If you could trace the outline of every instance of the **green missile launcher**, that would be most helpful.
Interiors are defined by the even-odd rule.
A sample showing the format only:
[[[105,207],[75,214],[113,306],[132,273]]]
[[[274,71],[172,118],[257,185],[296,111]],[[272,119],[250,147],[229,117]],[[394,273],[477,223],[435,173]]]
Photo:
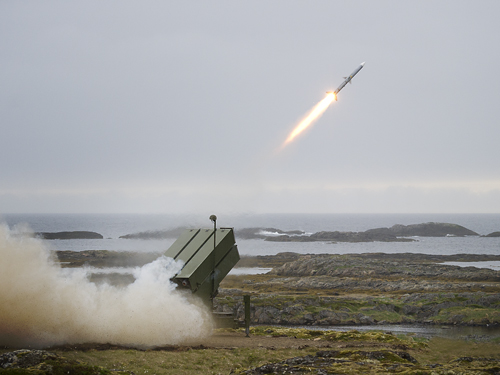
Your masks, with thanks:
[[[171,280],[179,285],[180,288],[190,289],[192,293],[200,297],[206,302],[211,302],[217,294],[219,284],[240,259],[235,239],[233,228],[220,228],[218,229],[189,229],[183,232],[180,236],[165,253],[165,256],[184,262],[183,268]]]

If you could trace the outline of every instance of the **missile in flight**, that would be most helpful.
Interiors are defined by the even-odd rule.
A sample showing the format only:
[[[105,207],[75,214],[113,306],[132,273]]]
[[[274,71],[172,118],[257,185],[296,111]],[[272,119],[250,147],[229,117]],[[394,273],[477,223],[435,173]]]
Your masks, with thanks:
[[[334,91],[328,91],[327,94],[333,94],[335,98],[336,101],[337,99],[337,94],[345,87],[347,83],[352,83],[351,81],[354,76],[364,67],[365,62],[363,62],[347,77],[342,77],[345,79],[338,88]]]

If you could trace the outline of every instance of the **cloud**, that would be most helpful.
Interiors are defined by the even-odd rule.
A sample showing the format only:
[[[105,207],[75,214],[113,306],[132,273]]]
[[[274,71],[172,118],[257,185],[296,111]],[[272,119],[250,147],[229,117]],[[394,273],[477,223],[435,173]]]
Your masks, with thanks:
[[[414,4],[363,1],[347,3],[323,2],[306,3],[272,2],[237,3],[225,1],[195,7],[182,3],[149,2],[147,7],[126,1],[119,5],[96,2],[64,3],[48,1],[43,4],[0,3],[0,33],[10,36],[0,41],[4,66],[0,74],[0,170],[2,175],[0,208],[15,212],[45,209],[51,212],[73,210],[152,210],[205,206],[207,201],[240,209],[311,211],[330,209],[372,211],[377,207],[384,212],[398,208],[378,204],[385,190],[396,186],[411,201],[410,190],[416,193],[463,190],[468,202],[478,202],[477,213],[486,205],[474,194],[493,194],[487,212],[495,206],[495,176],[500,168],[497,141],[500,137],[496,100],[500,72],[490,68],[491,61],[499,61],[500,34],[494,9],[500,11],[500,4],[445,1],[437,8],[431,1]],[[310,130],[288,146],[281,155],[272,155],[303,115],[362,61],[367,65]],[[344,196],[344,202],[325,205],[329,193]],[[274,187],[294,198],[287,204]],[[441,206],[443,211],[450,210],[450,204]],[[345,19],[339,14],[356,14]]]

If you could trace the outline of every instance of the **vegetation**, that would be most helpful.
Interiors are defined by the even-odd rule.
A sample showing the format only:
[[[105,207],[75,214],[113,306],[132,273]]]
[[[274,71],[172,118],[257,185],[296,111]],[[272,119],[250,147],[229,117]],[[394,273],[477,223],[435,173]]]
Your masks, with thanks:
[[[26,369],[0,369],[0,375],[54,374],[59,375],[106,375],[111,373],[140,375],[201,374],[257,373],[250,369],[265,366],[269,369],[284,366],[302,368],[298,373],[317,373],[316,369],[323,369],[329,373],[346,373],[464,374],[493,374],[500,370],[500,345],[494,342],[469,342],[435,338],[430,340],[418,339],[411,335],[398,336],[382,332],[356,332],[317,331],[269,327],[252,327],[251,337],[262,337],[262,344],[246,340],[242,331],[218,330],[214,335],[229,335],[249,345],[231,347],[177,346],[147,350],[138,350],[130,348],[109,348],[99,346],[63,347],[52,350],[59,358],[50,359],[41,365]],[[272,346],[281,340],[291,340],[297,344],[284,347]]]

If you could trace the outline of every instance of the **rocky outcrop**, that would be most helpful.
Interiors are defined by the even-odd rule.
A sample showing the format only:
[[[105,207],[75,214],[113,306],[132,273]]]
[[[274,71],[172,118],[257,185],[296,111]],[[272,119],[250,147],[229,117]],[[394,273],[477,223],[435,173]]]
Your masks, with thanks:
[[[239,370],[238,374],[256,375],[269,374],[293,374],[297,375],[306,374],[345,374],[349,373],[366,374],[387,374],[391,373],[420,374],[498,374],[500,359],[486,357],[460,357],[449,362],[426,364],[420,363],[404,349],[408,349],[403,345],[400,350],[386,349],[370,350],[350,349],[319,351],[316,354],[290,358],[274,363],[267,363],[258,367],[248,369],[243,371]]]
[[[478,233],[456,224],[428,222],[427,223],[408,225],[401,225],[399,224],[395,225],[390,228],[386,228],[374,229],[374,231],[384,231],[387,229],[393,234],[397,236],[403,236],[407,237],[411,236],[428,237],[438,237],[455,236],[459,237],[468,236],[478,236]]]
[[[308,277],[296,277],[278,278],[266,280],[265,286],[273,286],[277,289],[287,288],[298,291],[305,290],[333,290],[337,292],[348,293],[364,293],[368,292],[391,293],[440,292],[438,291],[457,292],[465,290],[477,290],[500,291],[500,284],[493,282],[451,282],[413,278],[403,279],[388,280],[381,278],[334,277],[322,276],[312,276]],[[258,282],[253,287],[259,287]]]
[[[338,231],[330,232],[327,231],[317,232],[309,236],[297,236],[283,235],[264,238],[266,241],[285,242],[311,242],[318,241],[341,242],[397,242],[410,242],[414,241],[413,239],[401,238],[385,231],[369,230],[371,231],[359,232],[342,232]]]
[[[410,242],[415,240],[407,237],[434,237],[457,236],[478,236],[478,234],[462,226],[455,224],[430,222],[421,224],[407,225],[396,224],[390,228],[382,228],[370,229],[363,232],[322,231],[307,235],[304,231],[298,230],[285,231],[280,229],[269,227],[261,227],[243,228],[235,230],[236,239],[263,239],[267,241],[282,242],[308,242],[319,241],[342,242]],[[119,237],[125,239],[158,239],[177,238],[187,228],[183,227],[180,227],[169,230],[165,230],[147,231],[124,235]]]
[[[40,232],[36,233],[37,236],[48,240],[53,240],[60,239],[58,240],[80,239],[103,239],[102,235],[98,233],[89,231],[64,231],[62,232]]]
[[[91,366],[79,361],[67,359],[54,353],[43,350],[33,350],[24,349],[0,354],[0,373],[11,374],[38,374],[42,375],[69,374],[104,375],[111,372],[99,366]]]
[[[265,238],[266,241],[287,242],[301,242],[322,241],[345,242],[407,242],[415,240],[407,237],[435,237],[458,236],[478,236],[478,234],[462,226],[455,224],[430,222],[428,223],[409,225],[395,225],[390,228],[379,228],[367,230],[363,232],[351,232],[327,231],[317,232],[309,236],[303,235],[289,235],[269,236]]]
[[[147,231],[129,234],[123,235],[118,238],[125,239],[140,239],[147,240],[156,239],[154,240],[161,239],[177,238],[188,228],[184,227],[179,227],[174,229],[166,230]]]
[[[85,265],[96,267],[129,267],[142,266],[153,261],[161,255],[157,253],[144,253],[128,252],[99,250],[86,250],[77,252],[73,251],[56,251],[55,253],[58,259],[62,263],[62,267],[79,267]]]
[[[380,283],[387,282],[389,277],[393,280],[397,278],[406,281],[418,279],[434,280],[471,281],[483,281],[500,282],[500,271],[483,268],[451,266],[438,263],[423,262],[422,259],[426,259],[426,255],[414,254],[387,254],[383,257],[378,254],[351,254],[347,255],[304,255],[296,260],[275,268],[267,274],[292,277],[317,276],[326,276],[340,278],[358,278],[383,279]],[[435,262],[439,259],[447,259],[447,257],[434,256]]]
[[[252,294],[252,323],[257,324],[310,325],[346,325],[402,323],[456,324],[478,325],[500,324],[500,271],[473,267],[460,267],[438,263],[448,261],[471,261],[500,260],[500,255],[459,254],[451,255],[366,253],[337,255],[326,254],[304,255],[295,258],[288,254],[286,262],[265,275],[243,279],[239,285],[232,280],[232,289],[221,289],[216,302],[216,308],[226,312],[233,312],[238,318],[243,319],[242,294]],[[277,260],[263,259],[268,262]]]
[[[274,294],[262,294],[251,297],[251,324],[298,325],[331,326],[340,325],[366,325],[400,323],[483,325],[500,324],[500,293],[489,294],[482,292],[472,293],[411,293],[391,298],[385,297],[359,296],[297,296],[293,297]],[[241,296],[229,296],[223,290],[221,295],[215,299],[215,310],[222,312],[232,312],[238,320],[244,320],[244,305]],[[478,310],[484,310],[484,315],[478,314]]]
[[[57,355],[53,353],[42,350],[28,350],[24,349],[11,352],[4,353],[0,355],[0,368],[5,369],[17,369],[22,368],[24,369],[37,366],[37,365],[48,360],[57,360]]]
[[[297,230],[285,231],[275,228],[252,227],[254,228],[244,228],[236,230],[235,233],[237,239],[264,239],[275,236],[280,235],[301,236],[305,234],[305,232]],[[188,227],[179,227],[174,229],[166,230],[146,231],[130,234],[128,234],[118,237],[124,239],[157,239],[178,238]]]
[[[483,237],[500,237],[500,231],[496,231],[498,232],[493,232]]]

